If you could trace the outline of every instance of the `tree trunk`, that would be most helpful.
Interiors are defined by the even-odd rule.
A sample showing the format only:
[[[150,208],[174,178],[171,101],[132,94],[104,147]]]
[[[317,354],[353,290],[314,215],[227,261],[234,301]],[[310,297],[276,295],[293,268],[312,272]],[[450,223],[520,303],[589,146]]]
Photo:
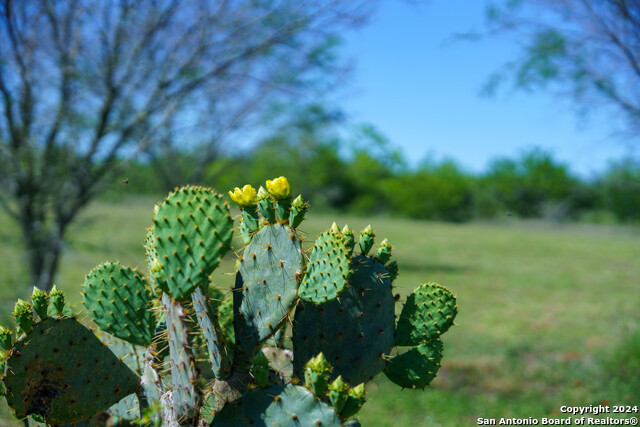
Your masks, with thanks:
[[[52,287],[54,283],[54,279],[58,269],[63,248],[64,229],[54,226],[48,229],[41,225],[33,222],[29,223],[23,221],[21,224],[22,232],[29,260],[31,283],[40,289],[48,292]]]

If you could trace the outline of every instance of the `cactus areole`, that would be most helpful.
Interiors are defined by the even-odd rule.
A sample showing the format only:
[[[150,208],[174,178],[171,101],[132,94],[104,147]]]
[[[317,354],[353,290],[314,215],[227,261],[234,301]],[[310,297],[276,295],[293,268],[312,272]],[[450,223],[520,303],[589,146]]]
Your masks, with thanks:
[[[299,232],[309,205],[301,195],[292,200],[290,184],[285,177],[276,177],[257,188],[248,184],[227,193],[241,212],[233,219],[230,205],[211,188],[189,186],[176,189],[152,210],[145,242],[147,271],[138,271],[110,260],[87,272],[82,293],[87,315],[75,318],[58,286],[48,294],[37,289],[29,300],[19,300],[14,309],[15,327],[0,326],[0,390],[16,417],[55,426],[86,421],[101,424],[136,423],[172,426],[319,425],[326,426],[359,425],[356,414],[366,401],[365,384],[382,372],[401,388],[425,388],[436,376],[444,350],[441,337],[453,324],[458,310],[454,294],[435,282],[420,284],[398,308],[392,290],[400,269],[386,238],[371,252],[376,234],[370,225],[358,233],[346,225],[332,224],[314,240],[305,242],[306,233]],[[220,289],[210,275],[234,252],[236,281],[232,289]],[[232,251],[232,242],[243,246]]]

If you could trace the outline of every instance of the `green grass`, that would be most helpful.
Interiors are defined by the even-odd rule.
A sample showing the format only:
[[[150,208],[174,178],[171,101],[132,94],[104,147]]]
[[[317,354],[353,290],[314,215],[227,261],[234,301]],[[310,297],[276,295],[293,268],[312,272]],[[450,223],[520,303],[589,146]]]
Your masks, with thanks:
[[[437,378],[426,391],[401,390],[381,375],[368,386],[368,400],[360,416],[364,426],[431,425],[453,426],[474,425],[477,417],[543,417],[557,415],[560,405],[589,405],[607,401],[611,404],[639,404],[640,386],[637,374],[640,368],[640,293],[637,286],[640,273],[640,229],[629,227],[570,225],[512,221],[458,225],[397,219],[320,215],[312,212],[302,228],[312,239],[335,219],[340,226],[348,222],[356,231],[371,223],[378,235],[377,242],[388,236],[400,266],[397,290],[403,297],[421,282],[436,281],[457,293],[460,312],[455,325],[444,337],[445,350],[442,368]],[[130,198],[119,203],[96,202],[82,214],[70,233],[61,271],[56,281],[77,308],[81,308],[79,292],[86,273],[95,265],[106,260],[115,260],[144,269],[143,239],[151,216],[154,200]],[[6,216],[0,216],[0,317],[6,319],[17,297],[27,297],[29,283],[18,232]],[[230,254],[224,269],[215,273],[213,279],[225,287],[231,285],[234,254]],[[5,406],[0,406],[0,426],[8,423]]]

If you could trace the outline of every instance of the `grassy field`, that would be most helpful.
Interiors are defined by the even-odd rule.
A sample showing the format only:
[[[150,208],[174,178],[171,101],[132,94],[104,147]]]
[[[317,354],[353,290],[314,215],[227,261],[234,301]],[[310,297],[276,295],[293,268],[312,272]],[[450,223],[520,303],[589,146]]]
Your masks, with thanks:
[[[441,372],[426,391],[401,390],[381,375],[368,385],[368,399],[360,418],[364,426],[475,426],[477,418],[561,416],[558,409],[563,405],[640,404],[640,228],[550,224],[506,219],[498,223],[477,223],[458,225],[384,218],[365,218],[311,214],[301,228],[313,237],[335,219],[340,226],[348,222],[356,231],[371,223],[380,239],[387,237],[395,247],[394,254],[400,265],[400,275],[395,284],[403,297],[421,282],[435,281],[447,286],[457,294],[460,312],[455,325],[444,337],[445,351]],[[144,268],[143,238],[151,216],[154,199],[129,199],[117,203],[95,202],[80,218],[71,232],[61,271],[56,282],[77,308],[81,308],[79,292],[86,273],[99,262],[114,260]],[[26,298],[29,284],[18,232],[6,217],[0,215],[0,316],[5,324],[16,297]],[[225,287],[232,283],[233,253],[224,269],[215,273],[213,280]],[[0,426],[14,424],[7,416],[6,403],[0,403]]]

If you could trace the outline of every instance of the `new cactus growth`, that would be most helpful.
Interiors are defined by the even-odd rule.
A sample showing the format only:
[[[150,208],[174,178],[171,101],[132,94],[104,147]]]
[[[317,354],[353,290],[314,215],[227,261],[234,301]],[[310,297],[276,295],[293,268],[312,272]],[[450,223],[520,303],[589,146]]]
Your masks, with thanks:
[[[47,319],[48,315],[49,295],[45,292],[36,287],[35,286],[31,298],[33,307],[36,313],[41,320]]]
[[[300,194],[296,199],[294,199],[291,205],[291,209],[289,219],[289,224],[291,228],[297,228],[304,219],[306,213],[308,209],[308,203],[303,200]]]
[[[0,348],[4,350],[10,350],[12,346],[13,342],[13,333],[11,330],[4,327],[0,326]]]
[[[388,240],[388,239],[385,238],[380,244],[377,250],[377,256],[380,261],[384,264],[388,262],[389,261],[391,257],[392,247]]]
[[[355,246],[355,234],[354,232],[347,223],[343,228],[341,233],[343,237],[344,242],[347,249],[347,254],[350,258],[353,253]]]
[[[322,396],[327,388],[330,373],[333,369],[321,352],[314,358],[312,358],[306,363],[304,373],[305,385],[317,396]]]
[[[31,332],[33,323],[33,309],[31,304],[20,299],[19,298],[15,305],[13,315],[16,321],[18,328],[18,332],[28,334]]]
[[[338,412],[342,412],[343,409],[348,397],[348,385],[343,381],[342,376],[338,376],[329,386],[329,390],[327,394],[328,395],[332,405],[336,410]]]
[[[374,243],[375,233],[369,224],[365,229],[361,231],[358,243],[360,248],[363,255],[367,255]]]
[[[62,314],[65,306],[64,293],[58,289],[56,285],[54,285],[49,294],[51,304],[50,307],[50,315],[58,315]]]
[[[381,372],[403,388],[424,388],[435,377],[442,357],[441,335],[452,325],[458,309],[452,292],[434,283],[421,284],[409,295],[396,323],[392,285],[398,274],[398,263],[391,259],[391,244],[384,238],[374,255],[369,255],[376,235],[370,225],[361,232],[356,244],[355,232],[346,224],[341,230],[336,223],[319,235],[308,251],[299,228],[309,207],[300,195],[292,201],[288,179],[279,176],[257,191],[250,185],[235,188],[228,196],[241,208],[241,218],[235,224],[245,246],[237,252],[235,284],[231,291],[210,284],[210,276],[231,248],[234,220],[225,201],[211,189],[190,186],[177,189],[153,209],[152,225],[144,242],[148,267],[144,273],[110,261],[90,270],[83,285],[83,304],[98,329],[94,332],[83,325],[64,306],[64,295],[55,285],[50,294],[34,290],[32,304],[19,299],[14,311],[18,333],[0,326],[0,354],[5,360],[0,371],[0,387],[16,415],[58,426],[108,416],[111,424],[126,422],[172,426],[317,425],[329,426],[360,425],[352,419],[365,402],[365,383]]]

